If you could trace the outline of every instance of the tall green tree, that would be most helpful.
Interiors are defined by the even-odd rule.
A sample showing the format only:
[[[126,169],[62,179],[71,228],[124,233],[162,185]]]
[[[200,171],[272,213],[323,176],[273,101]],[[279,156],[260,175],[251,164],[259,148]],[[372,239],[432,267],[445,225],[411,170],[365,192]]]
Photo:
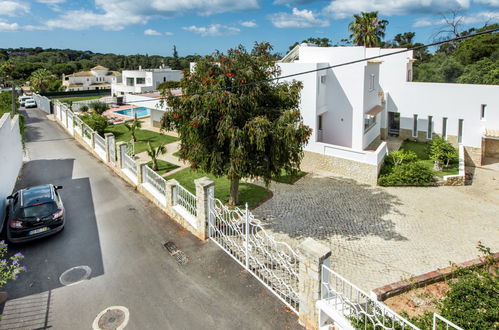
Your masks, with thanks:
[[[381,20],[378,16],[378,11],[374,12],[363,12],[359,15],[353,15],[354,20],[350,23],[348,28],[351,33],[350,38],[354,44],[359,46],[374,47],[380,46],[385,35],[385,29],[388,24],[388,20]]]
[[[133,121],[129,122],[125,122],[124,125],[130,133],[132,141],[135,142],[137,141],[136,134],[138,129],[142,127],[140,120],[138,120],[136,114],[135,117]]]
[[[296,175],[303,155],[302,147],[306,144],[311,133],[311,129],[303,124],[299,110],[300,93],[302,86],[299,82],[287,83],[267,80],[278,76],[281,72],[271,55],[272,47],[267,43],[256,43],[250,53],[242,46],[229,50],[227,54],[218,53],[204,58],[197,62],[194,72],[184,77],[181,81],[183,96],[179,97],[168,95],[167,102],[172,110],[165,113],[161,123],[164,129],[177,131],[181,142],[179,153],[182,159],[189,161],[192,168],[201,170],[217,176],[226,176],[231,182],[229,205],[238,205],[238,189],[240,179],[260,177],[268,184],[272,178],[280,175],[282,170]],[[215,90],[226,87],[226,90]]]
[[[332,46],[332,42],[329,38],[323,37],[325,38],[317,38],[311,37],[303,41],[300,43],[296,42],[288,48],[291,50],[296,46],[299,44],[303,43],[307,43],[315,45],[319,47],[330,47]]]
[[[147,145],[147,149],[146,151],[152,162],[152,170],[157,171],[158,169],[158,163],[157,161],[159,156],[165,154],[167,150],[165,145],[162,145],[155,147],[152,146],[148,140]]]
[[[43,93],[47,91],[49,87],[57,77],[54,76],[51,72],[46,69],[39,69],[37,70],[31,74],[29,81],[30,81],[30,89],[36,92]]]
[[[173,47],[173,58],[171,62],[171,68],[175,70],[179,70],[182,69],[179,58],[177,50],[175,44]]]

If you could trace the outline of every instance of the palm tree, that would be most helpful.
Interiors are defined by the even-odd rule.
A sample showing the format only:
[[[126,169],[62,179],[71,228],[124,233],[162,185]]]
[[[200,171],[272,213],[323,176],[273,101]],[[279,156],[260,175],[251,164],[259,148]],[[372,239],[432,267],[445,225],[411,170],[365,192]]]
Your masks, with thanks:
[[[359,15],[354,15],[354,21],[349,24],[349,30],[351,33],[350,38],[352,39],[353,43],[359,46],[372,47],[381,46],[381,39],[384,38],[385,34],[386,25],[388,24],[388,20],[380,20],[378,17],[378,11],[374,12],[363,12]]]
[[[141,128],[141,122],[138,120],[136,114],[134,120],[130,123],[125,122],[124,125],[127,128],[131,135],[132,141],[135,142],[137,141],[136,137],[136,133],[137,129]]]
[[[150,158],[151,158],[152,162],[152,170],[157,171],[158,169],[157,159],[160,155],[165,154],[167,150],[165,145],[161,145],[157,147],[152,147],[149,141],[147,142],[148,146],[147,153]]]
[[[45,69],[38,69],[32,73],[29,79],[30,83],[30,87],[33,91],[43,93],[47,90],[51,82],[57,78],[49,71]]]

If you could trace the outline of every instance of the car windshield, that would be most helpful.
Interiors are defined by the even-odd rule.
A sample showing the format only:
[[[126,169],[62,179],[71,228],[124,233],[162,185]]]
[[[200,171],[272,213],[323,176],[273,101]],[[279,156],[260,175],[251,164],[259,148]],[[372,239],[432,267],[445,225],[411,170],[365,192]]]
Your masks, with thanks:
[[[33,217],[38,218],[45,217],[52,214],[53,213],[57,210],[57,206],[56,203],[52,202],[47,202],[49,203],[36,204],[32,206],[25,207],[20,210],[20,216],[23,218],[31,218]]]

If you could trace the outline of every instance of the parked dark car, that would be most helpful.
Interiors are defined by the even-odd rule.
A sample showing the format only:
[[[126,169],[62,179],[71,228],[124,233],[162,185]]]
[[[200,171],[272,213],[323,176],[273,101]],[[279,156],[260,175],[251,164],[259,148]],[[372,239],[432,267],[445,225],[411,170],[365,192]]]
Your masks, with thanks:
[[[7,230],[7,237],[9,241],[15,243],[29,241],[50,235],[59,232],[64,228],[65,220],[65,210],[58,191],[63,187],[50,184],[23,189],[7,197],[9,202],[8,207]]]

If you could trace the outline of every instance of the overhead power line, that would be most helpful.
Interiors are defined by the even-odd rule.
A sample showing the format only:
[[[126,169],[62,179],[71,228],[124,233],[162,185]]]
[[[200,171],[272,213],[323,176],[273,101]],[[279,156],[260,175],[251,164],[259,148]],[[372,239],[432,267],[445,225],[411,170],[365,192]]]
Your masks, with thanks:
[[[452,42],[459,41],[474,37],[481,35],[498,32],[499,28],[492,29],[450,39],[413,47],[375,56],[355,60],[319,68],[286,75],[247,83],[243,84],[219,88],[197,93],[185,95],[177,95],[180,96],[189,96],[202,95],[215,92],[226,91],[255,85],[298,76],[336,68],[354,64],[377,59],[412,51],[416,51],[421,49],[439,45]],[[151,99],[132,101],[135,103],[157,101],[157,98],[149,98]],[[130,104],[127,101],[126,104]]]

